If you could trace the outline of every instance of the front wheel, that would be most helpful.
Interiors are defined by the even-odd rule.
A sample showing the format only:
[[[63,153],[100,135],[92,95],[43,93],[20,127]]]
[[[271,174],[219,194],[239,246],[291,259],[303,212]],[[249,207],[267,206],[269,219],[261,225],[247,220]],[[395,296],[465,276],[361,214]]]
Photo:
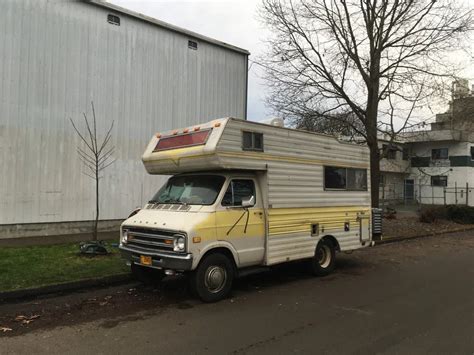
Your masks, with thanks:
[[[335,248],[333,244],[330,240],[326,239],[321,239],[316,248],[315,255],[310,262],[311,270],[314,275],[321,276],[325,276],[329,274],[334,270],[335,266]]]
[[[230,292],[234,275],[234,268],[230,259],[226,256],[219,253],[207,255],[201,262],[198,267],[191,275],[190,282],[191,289],[203,302],[216,302],[226,297]]]

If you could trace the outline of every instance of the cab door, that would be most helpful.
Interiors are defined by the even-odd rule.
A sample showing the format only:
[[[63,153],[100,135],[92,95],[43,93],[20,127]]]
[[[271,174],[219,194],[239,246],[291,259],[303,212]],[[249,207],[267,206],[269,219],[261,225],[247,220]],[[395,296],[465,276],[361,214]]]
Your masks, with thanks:
[[[234,178],[228,181],[226,191],[216,211],[216,230],[218,240],[226,241],[232,244],[238,254],[240,267],[261,264],[264,258],[265,238],[265,220],[261,194],[256,180],[252,178]],[[246,208],[242,207],[242,202],[251,198],[251,196],[254,196],[255,205]]]

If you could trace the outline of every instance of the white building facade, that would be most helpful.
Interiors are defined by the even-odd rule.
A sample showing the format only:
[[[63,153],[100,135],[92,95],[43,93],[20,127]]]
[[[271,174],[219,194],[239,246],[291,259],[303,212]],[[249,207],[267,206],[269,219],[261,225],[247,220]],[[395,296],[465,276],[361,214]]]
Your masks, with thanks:
[[[466,80],[460,80],[453,85],[453,97],[447,112],[436,116],[436,122],[431,124],[431,130],[407,133],[395,143],[383,142],[381,148],[386,154],[381,163],[382,178],[380,190],[381,201],[385,204],[395,204],[403,202],[416,202],[420,204],[466,204],[474,207],[474,93],[469,88]]]
[[[98,132],[104,132],[114,120],[113,140],[115,163],[105,171],[101,184],[101,219],[112,220],[124,219],[136,206],[142,206],[163,182],[163,178],[147,175],[141,161],[143,150],[153,133],[229,116],[246,118],[248,51],[106,3],[93,0],[5,0],[1,2],[0,21],[0,181],[0,226],[92,220],[94,216],[94,182],[86,176],[75,149],[81,144],[70,123],[70,117],[81,127],[83,112],[90,116],[93,100],[98,122]]]

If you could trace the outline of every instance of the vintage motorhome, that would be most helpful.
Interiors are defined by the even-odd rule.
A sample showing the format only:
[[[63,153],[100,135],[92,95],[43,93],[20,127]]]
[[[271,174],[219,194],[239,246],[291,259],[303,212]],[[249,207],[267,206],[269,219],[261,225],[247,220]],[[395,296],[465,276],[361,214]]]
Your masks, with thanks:
[[[199,125],[155,134],[142,157],[147,173],[171,175],[168,181],[145,206],[122,223],[120,249],[136,274],[143,276],[154,271],[157,277],[178,272],[191,272],[191,286],[203,301],[215,301],[224,297],[230,290],[234,277],[280,263],[306,259],[314,274],[325,275],[334,269],[336,251],[349,251],[371,245],[371,217],[369,175],[369,153],[366,146],[344,143],[330,136],[232,118],[223,118]]]

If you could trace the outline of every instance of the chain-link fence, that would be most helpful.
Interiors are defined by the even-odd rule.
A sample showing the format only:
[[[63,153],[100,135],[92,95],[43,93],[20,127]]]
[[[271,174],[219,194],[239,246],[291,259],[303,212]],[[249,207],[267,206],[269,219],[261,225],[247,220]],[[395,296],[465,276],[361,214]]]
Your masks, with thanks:
[[[414,183],[413,180],[406,180],[402,183],[393,183],[381,184],[379,191],[381,204],[382,206],[405,204],[421,204],[444,205],[452,204],[461,205],[467,205],[474,206],[474,188],[467,184],[459,187],[456,183],[454,186],[434,186]]]

